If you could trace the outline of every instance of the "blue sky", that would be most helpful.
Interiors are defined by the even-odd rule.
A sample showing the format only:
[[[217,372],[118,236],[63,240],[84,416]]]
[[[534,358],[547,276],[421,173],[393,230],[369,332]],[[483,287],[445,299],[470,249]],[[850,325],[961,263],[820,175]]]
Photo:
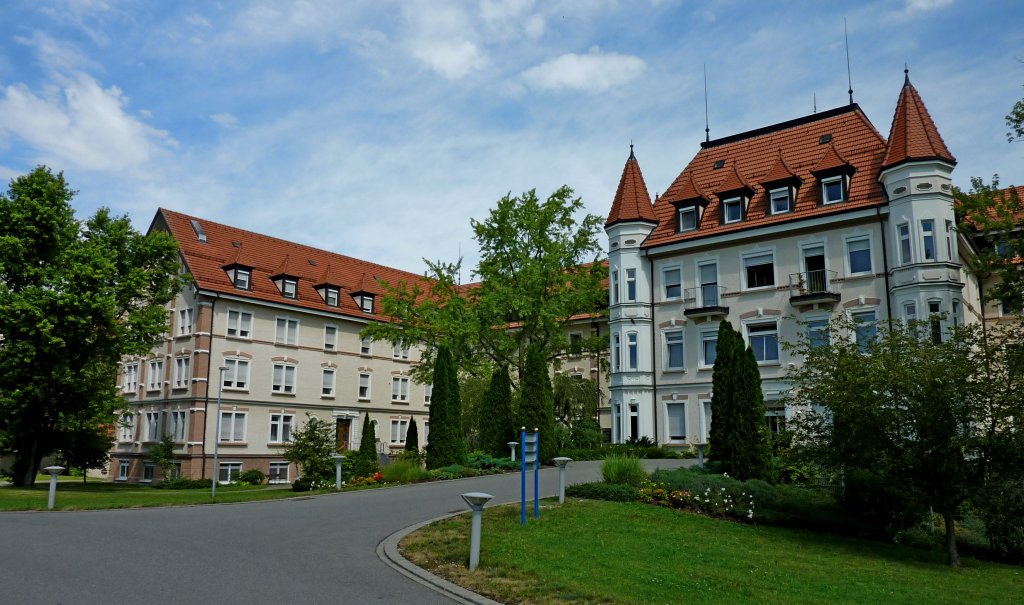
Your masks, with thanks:
[[[650,192],[663,191],[696,152],[704,136],[703,65],[707,65],[712,139],[809,114],[816,95],[819,111],[848,102],[842,19],[847,17],[855,99],[882,133],[887,136],[905,65],[958,163],[954,182],[966,188],[971,176],[1001,175],[1003,184],[1024,184],[1024,143],[1006,143],[1004,117],[1024,89],[1024,4],[1016,1],[898,0],[851,2],[529,0],[457,2],[313,1],[154,2],[143,0],[7,0],[0,8],[0,178],[4,183],[40,163],[62,171],[78,191],[75,206],[82,217],[105,205],[130,216],[144,230],[159,206],[422,273],[422,258],[454,260],[461,249],[470,268],[477,258],[469,218],[482,218],[499,197],[533,188],[545,196],[563,183],[574,187],[591,213],[606,215],[632,140]]]

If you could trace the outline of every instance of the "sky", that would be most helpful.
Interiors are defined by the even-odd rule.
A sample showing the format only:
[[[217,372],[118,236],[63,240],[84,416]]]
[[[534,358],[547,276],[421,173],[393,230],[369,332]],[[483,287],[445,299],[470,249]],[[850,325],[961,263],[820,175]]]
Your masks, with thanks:
[[[4,183],[42,163],[63,173],[78,194],[73,203],[80,219],[105,205],[146,231],[159,206],[422,274],[425,259],[452,261],[463,255],[466,280],[478,257],[470,219],[483,220],[499,198],[535,188],[542,198],[566,183],[582,198],[587,212],[606,216],[632,142],[651,195],[667,188],[705,140],[704,65],[712,139],[796,118],[848,103],[844,23],[846,18],[854,98],[883,136],[887,136],[907,63],[911,78],[958,163],[953,182],[967,189],[971,178],[1000,174],[1002,185],[1024,184],[1024,143],[1007,143],[1004,117],[1024,94],[1024,5],[1018,0],[878,0],[861,2],[700,0],[312,1],[5,0],[0,9],[0,179]]]

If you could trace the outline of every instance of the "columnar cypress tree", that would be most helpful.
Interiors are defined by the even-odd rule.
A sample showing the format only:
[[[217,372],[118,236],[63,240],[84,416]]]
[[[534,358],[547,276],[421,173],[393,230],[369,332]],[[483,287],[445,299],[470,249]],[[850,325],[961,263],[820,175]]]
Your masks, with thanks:
[[[737,414],[735,403],[737,358],[742,352],[742,342],[729,321],[721,321],[719,328],[716,349],[716,357],[712,377],[712,420],[709,438],[714,459],[721,462],[728,472],[727,466],[734,457],[737,446],[734,428],[737,423]]]
[[[462,429],[461,407],[456,369],[449,349],[442,345],[438,350],[434,365],[433,388],[429,415],[430,427],[430,438],[427,447],[427,469],[438,468],[455,464],[464,464],[466,457],[466,447]]]
[[[353,470],[354,475],[364,477],[369,476],[376,472],[379,468],[377,459],[375,430],[370,420],[368,413],[366,413],[363,421],[360,446],[356,458],[356,463]]]
[[[770,466],[771,450],[768,431],[764,416],[765,410],[759,368],[752,348],[748,347],[745,351],[741,351],[735,370],[736,383],[735,402],[736,425],[734,429],[736,446],[732,458],[724,464],[725,470],[740,480],[755,479],[770,479]]]
[[[545,462],[556,456],[557,442],[554,430],[553,393],[548,373],[548,367],[539,348],[531,344],[527,350],[527,355],[520,388],[519,425],[529,431],[537,428],[540,432],[540,459]]]
[[[404,449],[407,452],[418,452],[419,448],[418,433],[417,424],[415,418],[411,418],[410,421],[410,425],[407,431]]]
[[[511,414],[511,385],[507,367],[499,366],[494,369],[489,387],[484,394],[479,418],[482,449],[493,456],[500,457],[504,456],[508,451],[507,443],[515,437],[516,432]]]

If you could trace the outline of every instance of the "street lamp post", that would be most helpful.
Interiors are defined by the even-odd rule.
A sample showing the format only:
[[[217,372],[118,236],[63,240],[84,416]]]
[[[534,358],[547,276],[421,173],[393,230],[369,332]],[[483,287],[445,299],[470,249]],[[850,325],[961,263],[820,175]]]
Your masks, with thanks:
[[[228,368],[224,366],[219,367],[218,394],[216,404],[216,416],[214,442],[214,446],[213,469],[211,474],[212,482],[212,486],[211,497],[216,498],[216,489],[219,478],[219,462],[218,458],[221,427],[221,401],[223,386],[223,377],[224,373]]]
[[[516,461],[516,448],[520,443],[516,441],[511,441],[506,443],[510,447],[511,453],[511,461],[514,462]]]
[[[565,497],[565,473],[566,465],[573,460],[567,457],[557,457],[552,460],[557,464],[559,471],[559,504],[564,503]]]
[[[478,492],[464,493],[460,495],[472,511],[471,530],[471,545],[469,567],[470,570],[474,570],[478,567],[479,561],[482,515],[482,511],[486,503],[494,497],[489,494]]]
[[[48,509],[53,509],[55,505],[58,475],[65,470],[63,466],[49,466],[42,469],[50,473],[51,476],[49,485],[48,504]]]
[[[344,455],[339,454],[335,454],[331,456],[335,460],[336,474],[336,490],[340,490],[342,486],[342,467],[343,463],[346,458]]]

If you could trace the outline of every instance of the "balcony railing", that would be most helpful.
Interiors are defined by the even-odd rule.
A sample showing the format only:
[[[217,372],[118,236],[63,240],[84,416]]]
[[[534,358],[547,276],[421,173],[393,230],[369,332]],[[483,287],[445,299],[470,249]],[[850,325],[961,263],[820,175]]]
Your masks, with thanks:
[[[836,271],[820,270],[813,270],[790,274],[789,279],[790,303],[796,306],[800,306],[816,304],[833,304],[839,301],[840,295],[837,288],[838,283],[836,279],[838,274]]]
[[[684,305],[684,314],[689,317],[700,317],[720,315],[727,315],[729,310],[721,301],[726,289],[716,284],[710,284],[697,287],[685,289],[683,301]]]

